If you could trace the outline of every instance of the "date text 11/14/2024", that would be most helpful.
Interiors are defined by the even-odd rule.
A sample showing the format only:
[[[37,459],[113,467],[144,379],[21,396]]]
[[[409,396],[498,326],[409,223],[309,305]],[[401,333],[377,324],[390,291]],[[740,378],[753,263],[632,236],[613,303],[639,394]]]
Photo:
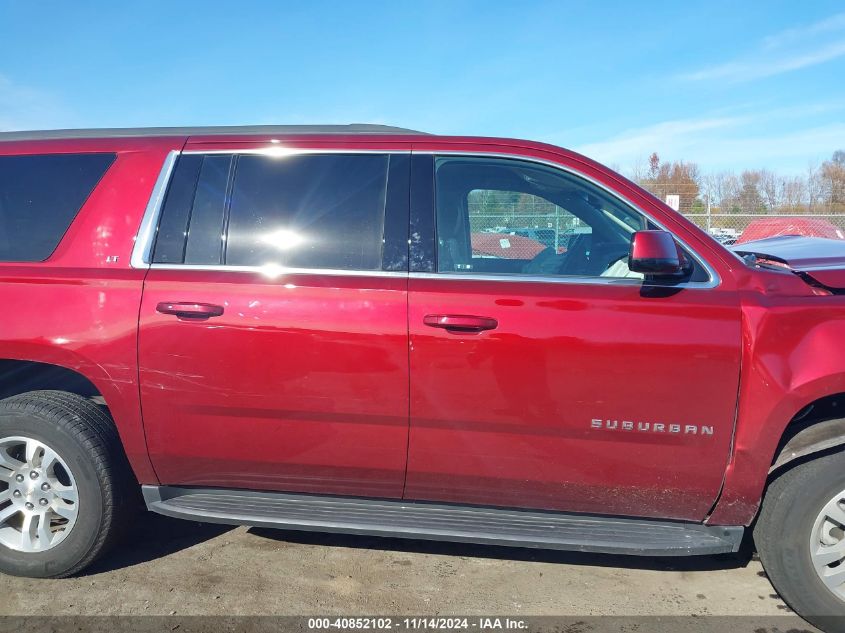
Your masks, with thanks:
[[[432,630],[448,631],[469,630],[489,631],[500,630],[524,630],[528,629],[528,624],[524,619],[505,617],[405,617],[401,618],[381,617],[338,617],[336,618],[309,618],[307,625],[308,630]]]

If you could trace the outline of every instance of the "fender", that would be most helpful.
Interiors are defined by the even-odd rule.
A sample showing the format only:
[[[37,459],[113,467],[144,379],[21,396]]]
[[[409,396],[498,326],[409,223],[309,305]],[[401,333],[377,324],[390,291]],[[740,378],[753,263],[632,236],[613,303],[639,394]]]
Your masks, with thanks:
[[[845,355],[838,353],[845,343],[845,296],[817,297],[769,295],[754,291],[743,291],[741,300],[743,317],[743,351],[737,420],[732,456],[727,469],[722,493],[707,521],[710,525],[749,525],[756,515],[767,479],[787,427],[809,405],[822,398],[845,393]],[[805,435],[801,442],[809,441]]]

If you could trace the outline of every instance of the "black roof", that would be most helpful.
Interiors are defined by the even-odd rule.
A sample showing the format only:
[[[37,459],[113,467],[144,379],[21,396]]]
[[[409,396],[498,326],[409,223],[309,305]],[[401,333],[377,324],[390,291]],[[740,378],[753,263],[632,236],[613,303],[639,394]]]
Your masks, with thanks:
[[[391,126],[370,124],[349,124],[347,125],[267,125],[245,126],[170,127],[66,129],[0,132],[0,141],[22,141],[29,140],[140,137],[174,136],[221,135],[333,135],[424,134],[423,132]]]

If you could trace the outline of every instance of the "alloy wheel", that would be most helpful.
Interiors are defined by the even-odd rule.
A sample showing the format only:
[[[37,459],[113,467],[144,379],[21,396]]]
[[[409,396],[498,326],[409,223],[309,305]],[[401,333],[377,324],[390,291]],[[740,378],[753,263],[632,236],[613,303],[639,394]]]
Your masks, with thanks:
[[[62,457],[54,450],[39,440],[21,436],[0,438],[0,544],[17,551],[29,553],[42,552],[55,547],[66,538],[75,525],[79,510],[78,488],[70,468]]]

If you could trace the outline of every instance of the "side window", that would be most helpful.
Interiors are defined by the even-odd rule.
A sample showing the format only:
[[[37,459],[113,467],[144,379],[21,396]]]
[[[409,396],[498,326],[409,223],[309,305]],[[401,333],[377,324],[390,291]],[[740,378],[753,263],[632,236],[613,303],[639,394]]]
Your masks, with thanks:
[[[443,273],[510,274],[554,276],[642,277],[627,268],[627,256],[632,232],[650,227],[646,218],[597,187],[574,175],[543,165],[511,159],[475,157],[443,157],[435,160],[437,255],[437,271]]]
[[[166,197],[153,257],[153,263],[172,263],[243,266],[277,265],[294,268],[332,269],[369,271],[381,269],[389,163],[391,159],[387,154],[311,154],[277,157],[254,154],[238,155],[185,155],[180,158]]]
[[[35,262],[47,260],[56,248],[86,200],[116,157],[113,153],[63,154],[0,156],[0,262]]]
[[[195,155],[190,154],[179,157],[165,199],[153,253],[152,263],[206,265],[220,265],[224,260],[225,240],[224,236],[227,193],[236,159],[233,155]]]
[[[291,267],[354,270],[378,270],[381,266],[385,200],[387,183],[388,156],[384,155],[342,155],[325,154],[282,158],[274,158],[257,155],[246,155],[239,158],[231,196],[225,264],[248,266],[275,264]]]
[[[178,158],[166,195],[156,236],[152,262],[157,263],[184,263],[185,247],[188,226],[199,173],[204,157],[196,155],[185,155]]]
[[[225,249],[224,232],[227,194],[234,163],[233,157],[225,155],[204,156],[200,170],[190,217],[185,252],[185,263],[200,265],[217,265],[224,260]]]

